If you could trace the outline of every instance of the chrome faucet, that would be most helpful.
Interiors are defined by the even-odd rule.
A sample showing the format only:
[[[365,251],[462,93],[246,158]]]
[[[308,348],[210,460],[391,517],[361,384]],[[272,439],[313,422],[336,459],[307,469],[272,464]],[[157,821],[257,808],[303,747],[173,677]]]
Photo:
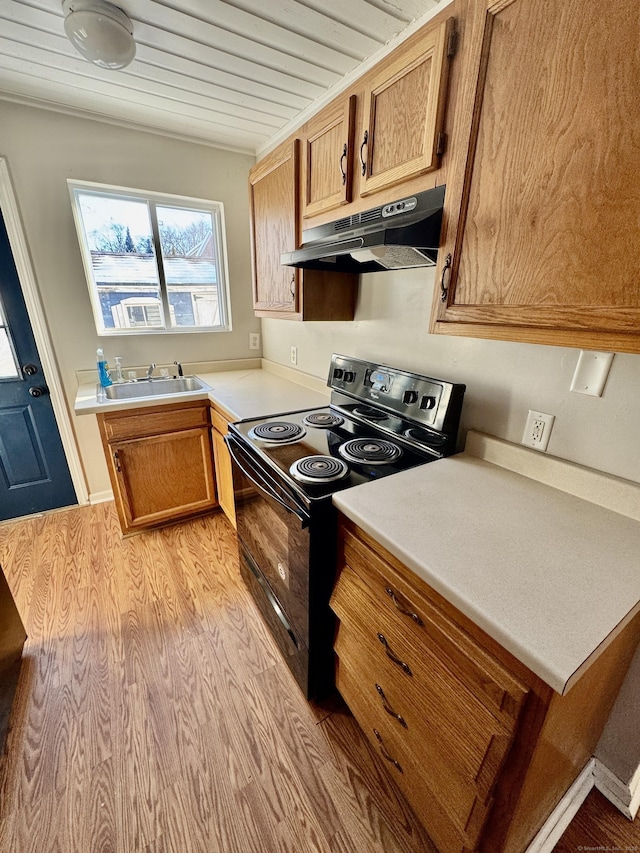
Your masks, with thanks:
[[[181,363],[177,361],[172,362],[177,366],[178,372],[178,376],[181,377],[183,376],[183,369]]]
[[[156,363],[151,363],[147,370],[146,375],[146,379],[149,380],[153,378],[152,375],[153,370],[156,368]]]

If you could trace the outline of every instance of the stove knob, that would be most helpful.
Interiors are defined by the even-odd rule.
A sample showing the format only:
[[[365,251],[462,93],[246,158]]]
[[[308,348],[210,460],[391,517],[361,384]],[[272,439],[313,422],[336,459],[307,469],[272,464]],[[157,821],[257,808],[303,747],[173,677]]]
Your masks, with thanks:
[[[342,368],[335,368],[333,372],[333,377],[335,380],[339,380],[343,378],[343,374],[344,372]]]
[[[355,379],[355,372],[351,371],[345,371],[344,374],[343,379],[344,377],[344,382],[348,384],[353,382]]]
[[[420,409],[426,410],[430,410],[434,408],[436,404],[436,398],[432,396],[426,396],[426,395],[422,397],[420,404]]]
[[[402,402],[408,405],[413,404],[417,401],[418,397],[418,392],[414,390],[408,390],[404,392]]]

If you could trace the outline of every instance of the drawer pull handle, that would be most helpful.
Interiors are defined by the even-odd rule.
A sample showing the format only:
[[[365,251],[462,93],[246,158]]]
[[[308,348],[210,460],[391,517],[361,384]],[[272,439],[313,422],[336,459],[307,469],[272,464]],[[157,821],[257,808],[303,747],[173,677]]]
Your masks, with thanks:
[[[380,750],[383,757],[388,761],[393,764],[396,769],[401,773],[403,773],[402,767],[397,760],[394,759],[388,752],[384,744],[381,736],[377,729],[373,729],[374,734],[380,745]]]
[[[383,690],[381,686],[377,682],[375,686],[378,693],[381,698],[383,708],[386,712],[400,723],[404,728],[408,728],[407,724],[403,717],[399,714],[394,711],[389,705]]]
[[[423,626],[423,621],[417,613],[405,609],[400,603],[395,593],[391,587],[387,587],[385,590],[387,594],[391,599],[397,610],[404,615],[408,616],[418,625]]]
[[[395,655],[389,646],[387,639],[382,633],[378,632],[377,636],[379,640],[385,648],[385,650],[387,657],[402,668],[402,669],[407,675],[412,676],[412,672],[408,664]]]

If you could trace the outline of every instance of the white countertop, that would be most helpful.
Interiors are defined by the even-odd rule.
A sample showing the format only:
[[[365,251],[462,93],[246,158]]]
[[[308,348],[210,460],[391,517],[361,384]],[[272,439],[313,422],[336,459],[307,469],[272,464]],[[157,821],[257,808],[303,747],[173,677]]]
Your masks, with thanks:
[[[559,488],[532,479],[537,452],[495,440],[495,445],[504,445],[508,456],[522,456],[528,477],[472,455],[467,452],[337,493],[332,501],[345,514],[560,694],[566,691],[640,608],[640,521],[563,491],[571,482],[561,468],[579,469],[559,460]],[[604,478],[603,492],[621,487],[633,504],[640,492],[640,486],[584,469],[578,470]]]
[[[296,382],[265,369],[240,369],[220,371],[202,372],[194,374],[209,387],[204,391],[140,398],[132,400],[109,400],[98,404],[96,398],[96,382],[85,382],[79,385],[74,406],[75,414],[91,414],[169,404],[187,400],[207,399],[224,410],[232,420],[240,420],[326,406],[329,400],[329,389],[324,393],[316,388],[322,387],[321,381],[311,377],[307,380],[304,374],[295,375]],[[315,387],[306,387],[305,380]]]

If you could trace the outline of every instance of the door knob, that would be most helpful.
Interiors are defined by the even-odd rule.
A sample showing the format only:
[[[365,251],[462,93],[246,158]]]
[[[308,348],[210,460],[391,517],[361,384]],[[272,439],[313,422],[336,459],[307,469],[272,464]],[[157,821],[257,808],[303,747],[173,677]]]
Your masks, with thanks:
[[[32,397],[37,398],[42,396],[46,393],[47,389],[42,387],[32,386],[34,387],[29,388],[29,393]]]
[[[27,376],[31,376],[35,375],[38,371],[38,367],[33,364],[28,364],[23,367],[23,373]]]

